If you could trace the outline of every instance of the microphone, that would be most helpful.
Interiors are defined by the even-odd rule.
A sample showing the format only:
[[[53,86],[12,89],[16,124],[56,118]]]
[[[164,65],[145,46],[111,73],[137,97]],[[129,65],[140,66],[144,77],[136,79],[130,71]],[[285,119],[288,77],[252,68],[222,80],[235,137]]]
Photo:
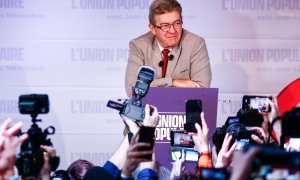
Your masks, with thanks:
[[[163,67],[164,62],[162,61],[160,61],[158,65],[159,67]]]
[[[172,54],[171,53],[168,57],[168,60],[172,61],[174,59],[174,55]]]
[[[174,59],[174,55],[172,54],[168,56],[168,60],[171,61]],[[162,68],[164,64],[163,60],[162,62],[161,60],[158,64],[158,66]]]

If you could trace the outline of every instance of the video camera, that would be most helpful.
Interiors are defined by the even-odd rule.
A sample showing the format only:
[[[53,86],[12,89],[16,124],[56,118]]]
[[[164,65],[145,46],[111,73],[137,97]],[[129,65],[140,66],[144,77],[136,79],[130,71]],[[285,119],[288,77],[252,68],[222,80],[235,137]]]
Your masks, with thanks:
[[[147,93],[149,89],[150,83],[153,81],[155,73],[154,69],[150,67],[146,66],[142,66],[139,71],[138,74],[138,78],[135,84],[135,86],[133,92],[133,98],[131,99],[126,99],[123,103],[123,104],[109,100],[109,101],[106,106],[114,109],[119,110],[119,113],[131,119],[139,121],[143,121],[145,117],[145,104],[143,104],[141,100]]]
[[[226,133],[231,134],[233,138],[234,141],[238,142],[238,144],[236,150],[241,150],[244,146],[245,145],[251,143],[256,143],[252,140],[251,135],[253,134],[258,136],[261,137],[261,136],[257,131],[249,130],[246,128],[249,127],[254,126],[261,127],[261,123],[260,120],[255,122],[248,120],[252,120],[252,118],[248,118],[249,114],[248,113],[243,111],[244,110],[240,110],[235,117],[228,117],[225,123],[222,127],[217,127],[212,139],[215,146],[216,146],[217,152],[221,149]]]
[[[23,95],[19,96],[19,100],[18,104],[19,110],[21,114],[30,114],[32,118],[32,123],[33,123],[27,133],[29,137],[21,146],[21,152],[17,155],[16,162],[16,167],[17,165],[19,175],[24,176],[38,176],[42,167],[44,163],[44,157],[43,150],[39,147],[42,145],[51,146],[53,145],[51,141],[47,136],[55,133],[55,128],[52,126],[50,126],[43,131],[36,123],[42,120],[36,119],[39,114],[45,114],[49,112],[49,100],[48,95],[44,94],[30,94],[28,95]],[[59,157],[51,157],[50,160],[51,170],[55,171],[59,164]]]

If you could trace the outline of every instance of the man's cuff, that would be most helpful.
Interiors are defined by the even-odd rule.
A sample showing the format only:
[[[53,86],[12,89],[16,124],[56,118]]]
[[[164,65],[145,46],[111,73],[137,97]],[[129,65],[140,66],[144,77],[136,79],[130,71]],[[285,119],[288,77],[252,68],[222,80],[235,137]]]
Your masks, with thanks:
[[[151,180],[156,179],[154,180],[158,179],[158,175],[157,172],[149,168],[147,168],[142,170],[141,170],[138,175],[137,178],[137,179],[142,180]]]
[[[166,82],[167,86],[168,87],[172,87],[173,85],[173,80],[171,76],[167,76],[169,77],[165,77]]]
[[[112,175],[116,178],[120,177],[121,171],[118,167],[111,162],[109,161],[108,161],[104,164],[103,168],[106,170]]]

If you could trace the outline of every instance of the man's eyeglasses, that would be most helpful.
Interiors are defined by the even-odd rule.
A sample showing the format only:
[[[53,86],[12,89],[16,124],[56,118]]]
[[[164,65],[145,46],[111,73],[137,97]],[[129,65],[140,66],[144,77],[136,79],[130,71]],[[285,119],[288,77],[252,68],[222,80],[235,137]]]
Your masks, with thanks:
[[[171,24],[162,24],[159,26],[156,25],[154,26],[160,29],[165,32],[169,31],[172,25],[174,27],[172,28],[179,29],[182,25],[182,21],[180,20],[178,20],[176,21]]]

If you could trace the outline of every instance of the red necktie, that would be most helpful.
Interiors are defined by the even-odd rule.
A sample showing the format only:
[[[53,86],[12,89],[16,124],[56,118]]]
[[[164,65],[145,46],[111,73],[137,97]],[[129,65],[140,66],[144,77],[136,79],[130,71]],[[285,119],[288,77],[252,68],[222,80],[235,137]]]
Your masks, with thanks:
[[[169,59],[168,54],[170,51],[169,49],[163,49],[162,54],[163,52],[163,63],[162,74],[162,78],[164,78],[166,73],[167,68],[168,60]]]

